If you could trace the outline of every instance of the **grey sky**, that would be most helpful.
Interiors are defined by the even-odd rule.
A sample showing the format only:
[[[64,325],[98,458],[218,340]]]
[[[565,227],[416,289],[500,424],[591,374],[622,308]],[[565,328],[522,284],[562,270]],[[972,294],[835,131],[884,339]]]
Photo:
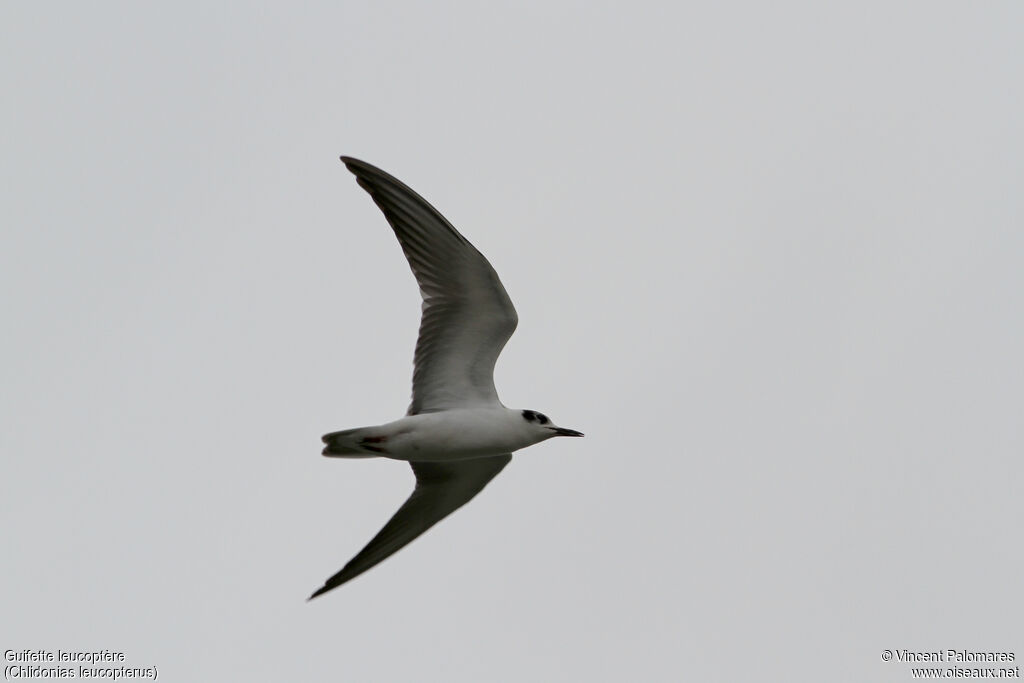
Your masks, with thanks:
[[[134,3],[8,3],[0,4],[3,246],[0,252],[0,421],[3,576],[0,640],[3,649],[113,649],[173,680],[534,681],[911,681],[909,665],[879,661],[882,649],[1012,651],[1024,658],[1021,532],[1024,394],[1023,5],[1014,2],[786,3],[356,3],[144,6]],[[303,599],[366,542],[411,490],[409,467],[390,461],[330,461],[319,456],[321,433],[398,418],[407,406],[419,304],[415,282],[384,219],[337,159],[341,153],[362,158],[401,178],[435,205],[490,259],[520,312],[520,326],[498,363],[495,382],[506,405],[540,410],[588,435],[527,449],[470,505],[363,577],[308,605]]]

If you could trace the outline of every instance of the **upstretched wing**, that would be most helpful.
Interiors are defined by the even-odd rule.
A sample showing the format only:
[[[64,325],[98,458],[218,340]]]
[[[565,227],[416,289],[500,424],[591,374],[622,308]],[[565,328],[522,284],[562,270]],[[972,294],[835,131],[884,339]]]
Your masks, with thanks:
[[[442,519],[469,501],[487,485],[511,460],[510,454],[443,463],[435,462],[410,462],[416,477],[416,487],[408,499],[371,541],[337,573],[326,580],[325,584],[311,595],[311,599],[341,585],[376,565],[412,541]]]
[[[412,399],[408,415],[458,408],[500,403],[493,383],[493,371],[497,357],[516,328],[518,318],[512,303],[491,264],[443,216],[413,190],[380,169],[353,158],[341,157],[358,182],[371,196],[394,230],[417,281],[423,298],[421,323],[415,352]]]

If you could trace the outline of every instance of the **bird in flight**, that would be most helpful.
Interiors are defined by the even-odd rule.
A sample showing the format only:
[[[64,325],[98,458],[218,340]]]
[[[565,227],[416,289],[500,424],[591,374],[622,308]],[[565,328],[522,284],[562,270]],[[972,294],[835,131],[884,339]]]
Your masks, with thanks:
[[[368,163],[344,155],[341,159],[378,206],[395,233],[417,281],[422,297],[422,315],[414,358],[412,401],[405,417],[386,424],[332,432],[322,437],[325,456],[343,458],[381,457],[409,461],[417,482],[411,495],[372,540],[343,567],[310,596],[309,600],[340,586],[386,559],[478,494],[510,462],[512,452],[556,436],[582,437],[580,432],[554,425],[548,417],[537,411],[506,408],[498,399],[492,375],[497,357],[517,326],[517,313],[498,276],[485,257],[432,206],[402,182]]]

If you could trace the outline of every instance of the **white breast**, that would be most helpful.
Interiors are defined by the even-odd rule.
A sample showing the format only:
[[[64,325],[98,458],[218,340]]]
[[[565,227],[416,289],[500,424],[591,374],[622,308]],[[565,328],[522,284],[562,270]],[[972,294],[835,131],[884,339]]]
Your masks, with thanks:
[[[382,426],[381,430],[386,437],[387,457],[412,461],[446,461],[510,453],[543,440],[525,423],[519,412],[500,408],[459,409],[409,416]]]

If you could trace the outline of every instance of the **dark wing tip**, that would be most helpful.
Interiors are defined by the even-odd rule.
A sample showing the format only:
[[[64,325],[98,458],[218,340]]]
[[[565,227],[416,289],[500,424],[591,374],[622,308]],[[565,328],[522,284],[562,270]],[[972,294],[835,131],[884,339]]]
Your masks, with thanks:
[[[306,601],[308,602],[312,600],[322,594],[330,590],[334,586],[329,586],[325,584],[325,585],[318,589],[309,596]]]
[[[352,157],[341,155],[340,159],[346,166],[351,171],[355,174],[357,170],[368,171],[379,171],[379,169],[364,161]]]
[[[348,170],[355,175],[359,185],[376,199],[381,191],[374,185],[385,184],[395,186],[413,196],[430,210],[436,212],[428,203],[400,181],[381,169],[361,160],[345,156],[340,157]],[[386,205],[380,208],[387,209]]]
[[[334,575],[328,578],[323,585],[311,594],[307,600],[308,602],[321,595],[341,586],[372,567],[378,562],[366,566],[355,572],[349,571],[349,566],[347,565]]]

